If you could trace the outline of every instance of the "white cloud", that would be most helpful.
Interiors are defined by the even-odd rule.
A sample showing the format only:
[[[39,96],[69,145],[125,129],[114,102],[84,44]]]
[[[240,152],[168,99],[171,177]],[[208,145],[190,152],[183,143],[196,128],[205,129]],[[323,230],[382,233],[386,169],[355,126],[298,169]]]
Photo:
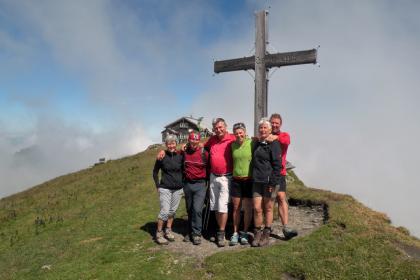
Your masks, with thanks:
[[[417,222],[420,209],[416,200],[420,193],[418,187],[420,182],[415,168],[420,165],[420,151],[417,147],[420,134],[420,128],[416,122],[420,119],[420,114],[416,107],[420,102],[418,73],[420,40],[419,36],[420,22],[412,11],[413,7],[400,7],[393,9],[386,3],[339,3],[327,1],[311,2],[273,2],[269,17],[270,42],[279,51],[292,51],[312,48],[320,44],[319,59],[321,67],[307,65],[281,68],[271,77],[269,87],[269,113],[280,112],[284,118],[284,129],[293,135],[288,158],[297,166],[297,172],[308,185],[353,195],[372,208],[387,213],[395,224],[405,226],[418,236],[420,232],[420,227]],[[246,72],[220,74],[213,80],[217,86],[197,98],[195,107],[203,108],[205,114],[211,116],[220,115],[233,120],[245,120],[249,125],[253,118],[253,84]],[[247,55],[241,47],[254,42],[245,42],[241,38],[236,41],[231,41],[212,50],[220,57],[233,58]]]
[[[43,117],[37,121],[37,125],[30,134],[13,136],[4,131],[0,137],[0,176],[2,180],[0,187],[0,196],[8,195],[57,176],[91,166],[100,158],[113,159],[137,153],[145,149],[151,141],[144,133],[144,128],[135,123],[126,123],[110,130],[97,133],[92,132],[91,128],[68,123],[64,121],[49,117]]]

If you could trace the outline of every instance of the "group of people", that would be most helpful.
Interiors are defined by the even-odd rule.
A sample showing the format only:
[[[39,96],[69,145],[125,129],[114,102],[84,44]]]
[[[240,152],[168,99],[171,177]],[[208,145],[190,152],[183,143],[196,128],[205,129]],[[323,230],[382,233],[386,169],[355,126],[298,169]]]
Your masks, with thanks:
[[[233,124],[233,134],[228,133],[226,121],[222,118],[217,118],[212,121],[214,135],[207,140],[204,145],[200,143],[201,138],[199,132],[190,132],[188,139],[188,143],[179,150],[176,149],[177,139],[175,135],[168,135],[165,140],[166,150],[158,153],[153,172],[153,176],[156,187],[159,193],[160,205],[155,239],[158,244],[167,244],[175,239],[172,233],[172,224],[183,193],[185,197],[188,216],[189,231],[183,241],[190,241],[195,245],[201,244],[203,225],[203,208],[207,190],[207,181],[209,181],[209,188],[210,210],[215,212],[218,229],[216,236],[216,243],[220,248],[226,245],[225,230],[228,218],[228,203],[232,202],[233,233],[230,238],[229,245],[250,244],[255,247],[268,245],[273,221],[273,206],[277,198],[279,215],[283,226],[283,235],[288,239],[296,236],[297,232],[288,225],[288,205],[286,197],[286,160],[287,150],[290,143],[289,133],[280,131],[282,120],[281,116],[276,113],[271,115],[270,119],[262,118],[258,124],[258,136],[251,138],[247,137],[246,126],[242,123]],[[241,215],[243,209],[243,229],[239,230]],[[253,234],[248,233],[251,229],[252,217],[254,221],[253,228]],[[157,176],[161,170],[161,179]]]

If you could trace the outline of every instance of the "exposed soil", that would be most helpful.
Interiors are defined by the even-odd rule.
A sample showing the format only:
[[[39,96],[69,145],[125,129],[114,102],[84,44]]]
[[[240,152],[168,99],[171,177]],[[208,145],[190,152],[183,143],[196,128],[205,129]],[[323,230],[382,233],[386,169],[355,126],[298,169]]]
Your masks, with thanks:
[[[401,243],[397,243],[396,245],[398,249],[400,249],[407,257],[412,258],[419,260],[420,260],[420,250],[419,248],[415,246],[411,246],[406,244]]]
[[[202,245],[194,245],[190,242],[184,242],[183,239],[182,231],[174,229],[175,241],[161,247],[162,249],[166,249],[188,258],[197,259],[197,265],[201,265],[205,257],[209,256],[217,252],[224,251],[239,250],[243,250],[250,247],[250,245],[243,245],[229,246],[227,241],[225,247],[220,248],[210,239],[206,239],[202,238]],[[324,209],[322,205],[316,205],[312,206],[289,206],[289,225],[298,231],[298,238],[309,234],[324,223]],[[273,231],[270,238],[270,245],[282,242],[287,242],[283,236],[281,223],[278,218],[274,222],[272,227]],[[226,238],[230,238],[229,234]]]

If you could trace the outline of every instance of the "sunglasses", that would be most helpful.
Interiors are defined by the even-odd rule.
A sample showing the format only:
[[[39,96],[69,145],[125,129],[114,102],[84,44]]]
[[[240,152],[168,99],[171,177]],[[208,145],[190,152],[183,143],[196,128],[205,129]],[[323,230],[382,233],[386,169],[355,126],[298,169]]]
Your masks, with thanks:
[[[240,122],[241,123],[237,123],[233,125],[233,130],[240,129],[246,129],[245,124]]]

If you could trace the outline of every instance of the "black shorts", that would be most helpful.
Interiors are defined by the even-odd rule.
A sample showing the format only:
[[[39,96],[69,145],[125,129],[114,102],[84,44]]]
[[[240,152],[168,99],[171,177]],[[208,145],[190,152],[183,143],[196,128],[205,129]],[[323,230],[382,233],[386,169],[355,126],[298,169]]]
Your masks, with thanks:
[[[261,197],[274,199],[277,195],[277,193],[279,189],[279,185],[274,186],[270,186],[266,183],[258,183],[254,182],[253,185],[253,197]]]
[[[282,175],[281,174],[279,184],[279,188],[278,192],[286,192],[286,176]]]
[[[251,179],[247,180],[236,180],[234,177],[231,184],[231,188],[230,193],[231,197],[240,198],[251,198],[253,197],[252,186],[252,181]]]

